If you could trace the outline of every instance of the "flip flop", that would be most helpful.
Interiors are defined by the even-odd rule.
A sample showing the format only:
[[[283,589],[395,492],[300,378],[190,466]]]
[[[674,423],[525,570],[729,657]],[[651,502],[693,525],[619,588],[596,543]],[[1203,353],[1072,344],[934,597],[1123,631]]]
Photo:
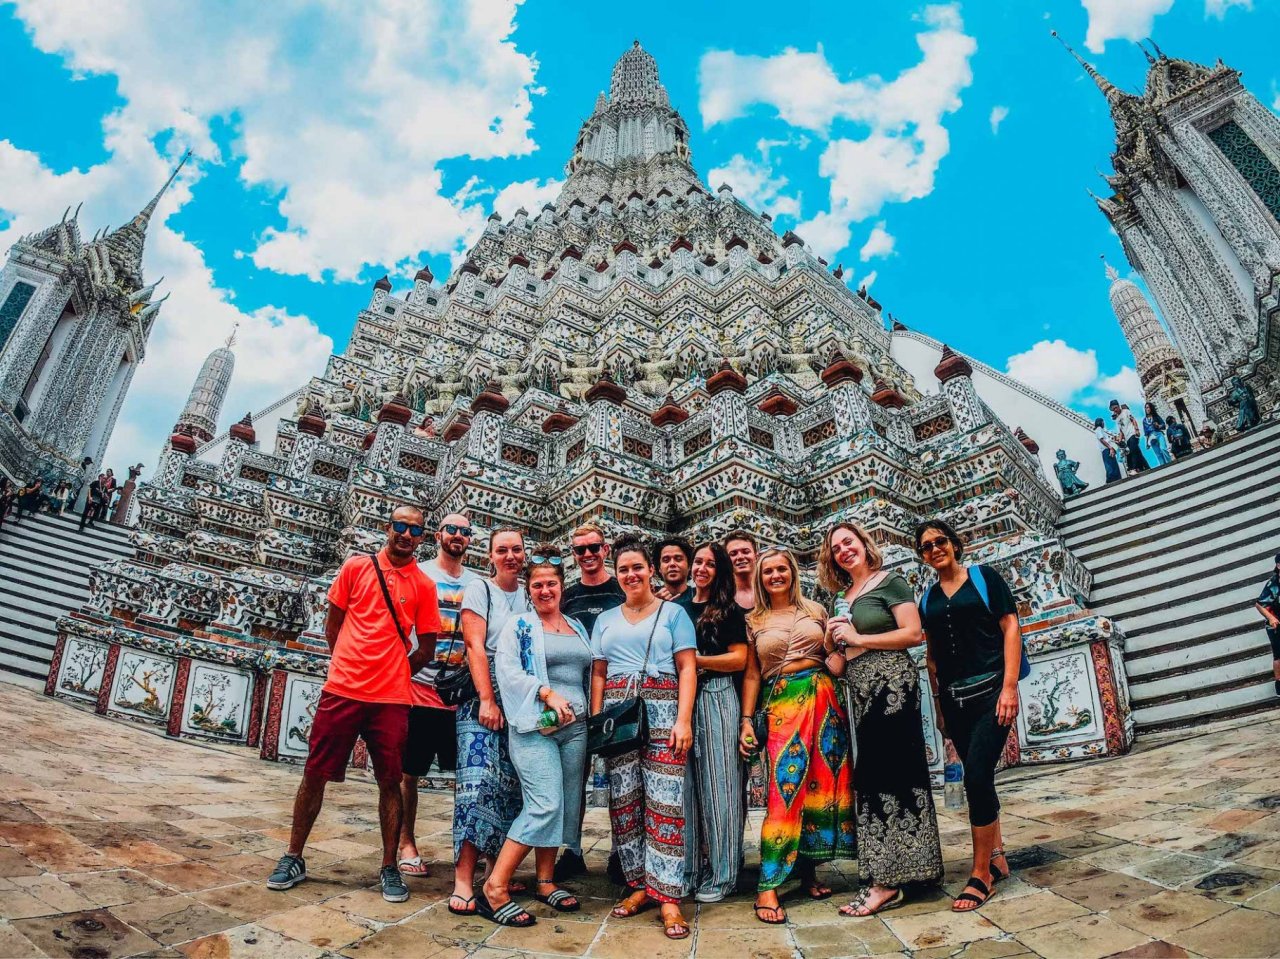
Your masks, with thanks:
[[[855,899],[839,910],[840,915],[853,918],[863,918],[875,915],[881,912],[895,909],[905,904],[906,896],[902,888],[898,888],[892,896],[874,909],[867,907],[871,892],[870,887],[865,887]],[[844,910],[853,910],[848,913]]]
[[[477,914],[499,925],[520,928],[525,928],[536,924],[537,920],[512,899],[496,909],[491,905],[483,894],[478,892],[475,897]]]
[[[412,876],[427,876],[428,870],[420,855],[414,857],[401,859],[397,865],[403,875]]]
[[[761,922],[767,924],[785,924],[787,920],[787,916],[785,910],[781,905],[774,906],[754,905],[754,909],[757,919]],[[762,910],[775,914],[775,918],[765,918],[761,913]]]
[[[952,906],[952,911],[958,913],[971,912],[976,910],[988,901],[992,894],[992,890],[978,876],[971,876],[966,883],[966,889],[971,887],[979,891],[980,896],[964,891],[957,896]],[[974,906],[967,908],[958,908],[961,902],[973,902]]]
[[[466,897],[451,893],[447,907],[448,911],[452,914],[460,916],[474,916],[476,913],[475,905],[476,901],[476,896]],[[471,908],[455,908],[452,901],[456,899],[467,905],[473,906]]]
[[[547,896],[535,895],[535,899],[562,913],[571,913],[578,912],[581,908],[581,904],[575,895],[563,888],[555,888]],[[538,880],[540,885],[549,885],[554,884],[555,880]]]

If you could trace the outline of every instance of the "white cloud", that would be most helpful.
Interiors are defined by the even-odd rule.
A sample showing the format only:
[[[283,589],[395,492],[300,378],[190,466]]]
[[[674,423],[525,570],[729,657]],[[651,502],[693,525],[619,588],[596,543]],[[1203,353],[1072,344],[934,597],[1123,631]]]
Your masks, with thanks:
[[[772,166],[767,162],[759,162],[736,153],[726,165],[708,170],[707,181],[713,190],[726,183],[733,189],[735,197],[754,209],[774,216],[787,215],[798,217],[800,213],[800,196],[782,193],[788,182],[786,177],[774,175]]]
[[[997,105],[992,108],[989,117],[989,122],[992,134],[997,134],[1000,126],[1009,114],[1009,107],[1001,105]]]
[[[1139,40],[1151,34],[1154,20],[1157,16],[1167,13],[1172,7],[1174,0],[1080,0],[1088,15],[1088,28],[1085,43],[1089,50],[1095,53],[1103,53],[1107,40],[1118,39]],[[1209,4],[1215,0],[1206,0]]]
[[[1250,12],[1253,8],[1253,0],[1205,0],[1205,12],[1206,18],[1211,16],[1220,20],[1224,19],[1229,8],[1238,7]]]
[[[865,262],[877,257],[886,257],[892,255],[895,247],[896,241],[895,237],[887,231],[885,221],[879,221],[874,227],[859,252],[860,261]]]
[[[841,81],[820,46],[812,53],[789,48],[772,57],[742,55],[729,51],[710,51],[700,62],[700,107],[705,128],[743,117],[756,105],[771,108],[783,121],[829,140],[819,162],[819,173],[830,180],[830,207],[796,228],[813,247],[832,255],[850,243],[850,224],[877,214],[886,202],[904,202],[930,194],[938,165],[949,150],[949,136],[941,120],[961,106],[959,94],[973,80],[969,62],[977,47],[974,38],[964,33],[958,5],[928,6],[920,18],[924,29],[915,37],[923,58],[888,82],[876,74]],[[863,136],[832,136],[837,123],[853,123],[868,130]]]
[[[154,469],[155,459],[208,352],[221,343],[239,322],[236,369],[223,417],[223,427],[248,410],[261,408],[322,370],[333,344],[307,317],[271,305],[247,312],[234,305],[231,292],[218,287],[200,249],[164,222],[191,198],[191,184],[199,172],[189,166],[161,202],[148,231],[145,252],[146,276],[150,280],[165,279],[157,294],[172,294],[161,310],[146,349],[145,359],[135,375],[107,454],[119,472],[124,463],[142,462]],[[85,201],[79,222],[86,239],[107,222],[119,226],[142,207],[168,175],[168,164],[144,139],[114,131],[107,136],[113,159],[84,171],[75,170],[59,175],[45,167],[36,155],[0,140],[0,209],[11,222],[0,233],[0,250],[7,249],[19,236],[58,221],[66,207]]]
[[[523,181],[513,182],[497,192],[491,207],[507,219],[514,215],[517,209],[524,208],[531,217],[536,217],[544,205],[555,200],[565,181],[549,178],[544,181],[534,178]]]
[[[1092,406],[1105,405],[1112,397],[1131,404],[1142,401],[1141,386],[1135,371],[1126,365],[1113,374],[1101,375],[1096,350],[1078,350],[1061,339],[1037,341],[1029,350],[1008,357],[1005,372],[1015,379],[1065,404]]]
[[[857,283],[855,288],[870,290],[878,278],[878,271],[872,270]]]
[[[208,160],[223,162],[209,131],[214,120],[232,124],[243,182],[270,190],[284,225],[264,230],[250,254],[258,267],[290,274],[355,278],[368,265],[393,265],[431,253],[455,252],[488,214],[471,195],[445,189],[439,164],[446,159],[504,157],[532,152],[530,113],[537,63],[511,42],[517,0],[463,4],[377,0],[364,4],[313,4],[298,0],[235,0],[211,5],[185,5],[178,17],[167,0],[62,0],[57,4],[20,0],[15,9],[39,49],[60,55],[78,73],[114,76],[124,104],[108,123],[150,140],[170,131]]]

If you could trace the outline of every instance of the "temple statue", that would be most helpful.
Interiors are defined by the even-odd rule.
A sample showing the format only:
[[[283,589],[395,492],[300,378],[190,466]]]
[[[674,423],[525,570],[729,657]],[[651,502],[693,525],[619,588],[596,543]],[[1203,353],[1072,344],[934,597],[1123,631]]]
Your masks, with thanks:
[[[1239,375],[1231,377],[1230,383],[1231,387],[1227,397],[1228,404],[1237,410],[1237,418],[1236,427],[1238,431],[1243,431],[1258,425],[1261,419],[1255,395],[1251,389],[1243,381]]]
[[[1054,465],[1055,471],[1065,497],[1077,495],[1087,489],[1089,484],[1081,480],[1076,474],[1080,464],[1076,461],[1068,459],[1065,450],[1059,449],[1056,454],[1057,459]]]

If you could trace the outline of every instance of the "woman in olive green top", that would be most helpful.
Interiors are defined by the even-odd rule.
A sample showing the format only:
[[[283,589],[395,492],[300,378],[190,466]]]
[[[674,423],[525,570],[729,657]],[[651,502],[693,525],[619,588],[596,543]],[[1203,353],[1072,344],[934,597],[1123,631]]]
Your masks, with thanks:
[[[819,557],[818,574],[820,585],[836,595],[836,615],[828,621],[828,630],[836,646],[845,648],[848,662],[844,676],[857,748],[855,777],[859,876],[865,888],[841,911],[844,915],[863,917],[904,904],[906,884],[935,881],[942,876],[941,852],[922,727],[919,670],[907,650],[922,643],[922,631],[914,594],[901,575],[881,571],[882,555],[864,530],[852,523],[838,523],[826,532]]]

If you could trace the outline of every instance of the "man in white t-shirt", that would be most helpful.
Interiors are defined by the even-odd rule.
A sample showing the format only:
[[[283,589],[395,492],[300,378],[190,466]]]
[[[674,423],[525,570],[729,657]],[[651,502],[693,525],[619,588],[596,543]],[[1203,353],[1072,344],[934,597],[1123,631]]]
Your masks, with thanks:
[[[411,690],[412,698],[403,763],[401,790],[404,812],[400,838],[399,865],[403,876],[422,876],[428,873],[416,846],[415,832],[419,777],[426,775],[434,761],[442,771],[454,771],[457,755],[454,716],[456,708],[444,705],[435,687],[435,679],[442,665],[457,665],[465,662],[465,650],[459,625],[460,610],[466,585],[481,578],[463,566],[463,560],[473,537],[468,517],[458,512],[442,517],[435,534],[438,550],[435,558],[419,564],[419,569],[436,584],[442,629],[436,644],[434,660],[412,677]]]

